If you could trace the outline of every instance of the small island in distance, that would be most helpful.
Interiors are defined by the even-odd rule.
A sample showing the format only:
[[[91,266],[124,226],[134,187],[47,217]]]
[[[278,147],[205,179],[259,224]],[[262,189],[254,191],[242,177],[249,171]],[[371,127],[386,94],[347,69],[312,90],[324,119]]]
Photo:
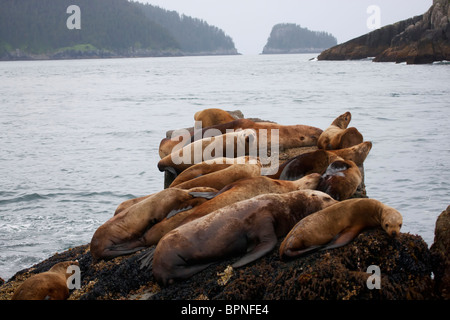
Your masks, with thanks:
[[[337,40],[333,35],[326,32],[318,31],[313,31],[303,28],[299,25],[291,23],[281,23],[275,25],[272,29],[270,36],[261,54],[284,54],[307,53],[319,53],[333,46],[337,45]]]

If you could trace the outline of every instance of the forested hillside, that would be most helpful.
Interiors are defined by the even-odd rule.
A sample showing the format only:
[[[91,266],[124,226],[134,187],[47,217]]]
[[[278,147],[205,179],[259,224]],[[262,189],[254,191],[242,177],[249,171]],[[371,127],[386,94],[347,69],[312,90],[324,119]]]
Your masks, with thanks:
[[[79,57],[140,56],[180,55],[189,54],[237,54],[233,41],[220,30],[199,20],[188,17],[179,17],[174,29],[170,24],[162,25],[161,21],[172,21],[175,14],[155,7],[125,0],[1,0],[0,13],[0,59],[35,59]],[[69,28],[68,24],[73,17],[71,11],[67,12],[70,5],[76,5],[81,9],[77,17],[80,28]],[[181,29],[186,33],[180,35],[176,28]],[[189,39],[188,34],[194,35]]]
[[[148,18],[167,29],[180,46],[182,51],[186,53],[194,53],[203,51],[212,53],[216,51],[224,53],[237,54],[233,40],[217,27],[208,25],[205,21],[184,15],[180,15],[175,11],[170,11],[147,4],[139,4]]]
[[[294,53],[299,53],[320,52],[337,44],[337,39],[332,35],[326,32],[312,31],[295,24],[286,23],[284,24],[278,24],[273,27],[268,41],[263,50],[263,54]]]

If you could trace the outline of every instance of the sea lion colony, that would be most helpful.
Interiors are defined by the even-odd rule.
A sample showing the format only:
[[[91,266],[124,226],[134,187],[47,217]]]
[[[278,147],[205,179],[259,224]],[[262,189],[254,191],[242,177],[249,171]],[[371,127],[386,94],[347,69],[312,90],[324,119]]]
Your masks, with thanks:
[[[239,267],[254,261],[273,249],[277,241],[289,235],[289,243],[302,242],[300,253],[293,255],[284,242],[280,258],[297,256],[312,250],[331,248],[348,243],[366,227],[380,227],[393,236],[398,235],[401,225],[401,215],[393,207],[388,210],[395,217],[391,219],[395,226],[387,226],[388,216],[382,218],[377,210],[377,219],[364,218],[366,213],[363,205],[351,209],[352,220],[335,213],[332,221],[322,218],[324,212],[343,211],[339,204],[353,205],[348,201],[363,182],[363,163],[372,147],[371,141],[364,142],[362,135],[356,128],[347,128],[351,118],[350,111],[338,116],[326,130],[303,125],[285,126],[270,122],[260,122],[247,119],[235,119],[219,109],[213,109],[209,118],[209,108],[197,113],[195,118],[210,124],[217,134],[198,140],[191,134],[188,142],[176,135],[161,140],[159,169],[177,175],[175,179],[168,188],[147,196],[127,200],[118,206],[112,218],[99,227],[92,237],[90,248],[94,263],[102,259],[109,259],[148,248],[148,252],[142,260],[142,272],[154,272],[155,277],[162,286],[186,278],[215,262],[232,257],[244,256],[233,267]],[[308,147],[312,150],[289,159],[280,165],[277,172],[267,176],[262,175],[262,168],[268,163],[261,160],[267,155],[259,153],[261,146],[257,141],[259,130],[277,129],[279,134],[277,146],[280,150]],[[319,233],[315,238],[307,227],[314,224],[313,233],[325,232],[333,226],[334,238],[329,239],[324,243],[314,243],[314,239],[323,239]],[[184,154],[192,161],[176,162]],[[300,238],[303,233],[309,234],[308,244]],[[346,225],[345,230],[338,230],[334,227],[342,223]],[[234,130],[231,140],[226,138],[230,128]],[[200,158],[193,153],[194,147],[201,151]],[[305,218],[316,222],[301,224]],[[276,142],[269,139],[264,142],[269,145]],[[233,153],[228,153],[231,144]],[[203,128],[202,133],[207,132],[207,128]],[[168,154],[169,147],[174,151]],[[380,207],[388,207],[380,203]]]

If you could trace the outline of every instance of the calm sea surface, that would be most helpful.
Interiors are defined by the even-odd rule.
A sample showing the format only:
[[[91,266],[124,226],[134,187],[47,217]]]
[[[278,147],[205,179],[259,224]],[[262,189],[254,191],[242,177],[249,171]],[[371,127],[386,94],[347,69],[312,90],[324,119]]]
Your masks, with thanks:
[[[343,62],[327,62],[309,61],[315,55],[244,55],[238,56],[16,62],[0,62],[0,276],[6,280],[19,271],[68,248],[88,243],[96,229],[112,216],[118,204],[127,199],[149,194],[163,189],[163,175],[157,168],[159,143],[167,130],[192,126],[194,113],[201,109],[215,107],[231,110],[239,109],[248,117],[256,117],[284,124],[304,124],[325,128],[339,115],[347,111],[352,113],[351,126],[356,126],[366,139],[373,142],[373,148],[365,163],[365,181],[368,195],[398,209],[404,216],[403,232],[421,235],[430,246],[433,242],[436,217],[450,204],[450,129],[450,64],[440,64],[416,66],[365,61]]]

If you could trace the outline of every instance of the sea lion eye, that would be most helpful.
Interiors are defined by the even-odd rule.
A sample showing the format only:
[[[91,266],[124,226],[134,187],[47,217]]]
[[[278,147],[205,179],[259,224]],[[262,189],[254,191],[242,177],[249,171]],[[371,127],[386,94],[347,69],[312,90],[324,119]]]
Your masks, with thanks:
[[[389,225],[388,224],[387,222],[385,225],[385,226],[387,229]]]

